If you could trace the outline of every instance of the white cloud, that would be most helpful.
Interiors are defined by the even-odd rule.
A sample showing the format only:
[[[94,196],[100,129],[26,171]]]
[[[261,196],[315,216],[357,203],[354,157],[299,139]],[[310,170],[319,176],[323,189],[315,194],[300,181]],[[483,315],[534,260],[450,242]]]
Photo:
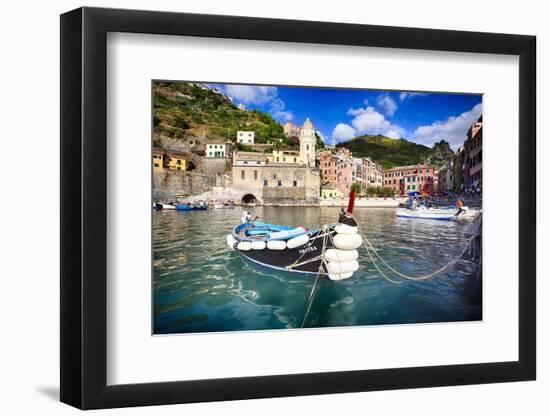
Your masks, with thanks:
[[[275,98],[270,104],[270,112],[274,118],[280,121],[286,122],[292,120],[294,117],[293,112],[286,110],[286,105],[283,100],[279,98]]]
[[[247,104],[264,104],[276,98],[277,96],[277,87],[262,86],[234,85],[230,84],[225,86],[225,93],[230,96],[236,101],[240,101]]]
[[[401,127],[390,122],[384,117],[384,115],[375,110],[374,107],[369,107],[363,108],[349,109],[347,113],[349,115],[355,116],[351,123],[357,135],[366,134],[374,135],[379,134],[397,139],[405,136],[405,130]]]
[[[401,102],[405,101],[406,99],[416,97],[423,96],[427,95],[427,93],[411,92],[403,92],[399,94],[399,98]]]
[[[347,124],[341,123],[339,123],[334,129],[332,133],[332,138],[337,142],[339,142],[351,139],[355,137],[356,136],[356,132],[354,128]]]
[[[376,102],[379,107],[382,108],[385,114],[390,117],[394,115],[397,110],[398,107],[396,102],[387,94],[380,94],[382,95],[378,96]]]
[[[444,139],[448,141],[453,148],[455,149],[461,145],[465,139],[469,127],[482,115],[482,103],[479,103],[470,110],[457,116],[450,117],[444,121],[436,121],[429,125],[420,126],[413,132],[413,139],[417,142],[428,146],[432,146],[434,142]]]

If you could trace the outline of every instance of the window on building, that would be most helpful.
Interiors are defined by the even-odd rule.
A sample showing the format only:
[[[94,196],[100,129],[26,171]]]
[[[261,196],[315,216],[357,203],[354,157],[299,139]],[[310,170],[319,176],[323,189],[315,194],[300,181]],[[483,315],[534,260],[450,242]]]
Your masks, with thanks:
[[[416,185],[413,184],[412,186],[412,190],[415,190],[416,189]]]
[[[267,186],[268,186],[268,182],[265,178],[263,182],[264,187]]]
[[[155,162],[154,167],[158,167],[157,168],[160,166],[158,165],[160,164],[156,163]]]
[[[278,179],[277,184],[279,187],[282,186],[282,182],[283,181],[279,180]]]
[[[294,180],[293,182],[293,186],[296,187],[297,187],[297,180]]]
[[[241,179],[244,180],[245,178],[245,171],[243,170],[241,170]]]
[[[254,180],[257,180],[258,175],[258,171],[255,170],[254,173]]]
[[[273,179],[276,180],[277,178],[276,174],[273,174]]]

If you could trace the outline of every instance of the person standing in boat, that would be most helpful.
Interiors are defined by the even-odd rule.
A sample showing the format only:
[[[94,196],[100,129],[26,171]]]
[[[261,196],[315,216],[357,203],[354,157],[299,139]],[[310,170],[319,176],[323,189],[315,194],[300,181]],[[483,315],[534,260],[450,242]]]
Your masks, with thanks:
[[[247,211],[243,211],[242,215],[241,216],[241,223],[245,224],[246,223],[251,223],[258,218],[258,216],[254,217],[252,216],[251,212]]]

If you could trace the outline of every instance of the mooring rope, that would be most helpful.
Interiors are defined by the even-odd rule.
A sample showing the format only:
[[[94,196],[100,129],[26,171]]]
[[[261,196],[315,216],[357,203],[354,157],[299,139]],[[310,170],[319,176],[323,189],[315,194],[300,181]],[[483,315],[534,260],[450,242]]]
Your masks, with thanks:
[[[392,283],[401,283],[405,281],[396,281],[387,278],[387,276],[381,272],[370,252],[371,250],[379,260],[392,272],[406,280],[415,281],[421,281],[430,279],[442,273],[461,259],[465,252],[470,247],[471,243],[476,236],[472,236],[467,242],[462,250],[452,259],[446,264],[432,273],[420,276],[413,276],[405,274],[397,270],[387,263],[376,250],[364,232],[359,229],[360,234],[363,239],[363,244],[373,263],[376,268],[384,278],[388,279]]]
[[[321,260],[319,268],[313,285],[310,293],[306,310],[304,317],[301,324],[301,328],[304,327],[310,312],[311,307],[312,305],[315,292],[319,279],[321,276],[323,266],[325,261],[323,256],[325,252],[326,246],[327,235],[331,235],[327,233],[323,237],[323,243],[321,251]]]

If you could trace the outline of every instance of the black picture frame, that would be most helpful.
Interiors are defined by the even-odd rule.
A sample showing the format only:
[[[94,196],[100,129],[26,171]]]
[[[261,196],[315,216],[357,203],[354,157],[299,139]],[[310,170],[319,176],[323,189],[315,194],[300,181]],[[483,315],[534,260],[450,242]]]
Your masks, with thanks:
[[[61,15],[61,309],[61,401],[81,409],[90,409],[321,394],[533,380],[536,376],[536,54],[536,38],[532,36],[288,20],[96,8],[84,7]],[[118,385],[107,386],[107,135],[107,93],[106,52],[108,32],[119,32],[327,44],[516,55],[519,59],[519,213],[519,361],[504,362],[282,375]]]

